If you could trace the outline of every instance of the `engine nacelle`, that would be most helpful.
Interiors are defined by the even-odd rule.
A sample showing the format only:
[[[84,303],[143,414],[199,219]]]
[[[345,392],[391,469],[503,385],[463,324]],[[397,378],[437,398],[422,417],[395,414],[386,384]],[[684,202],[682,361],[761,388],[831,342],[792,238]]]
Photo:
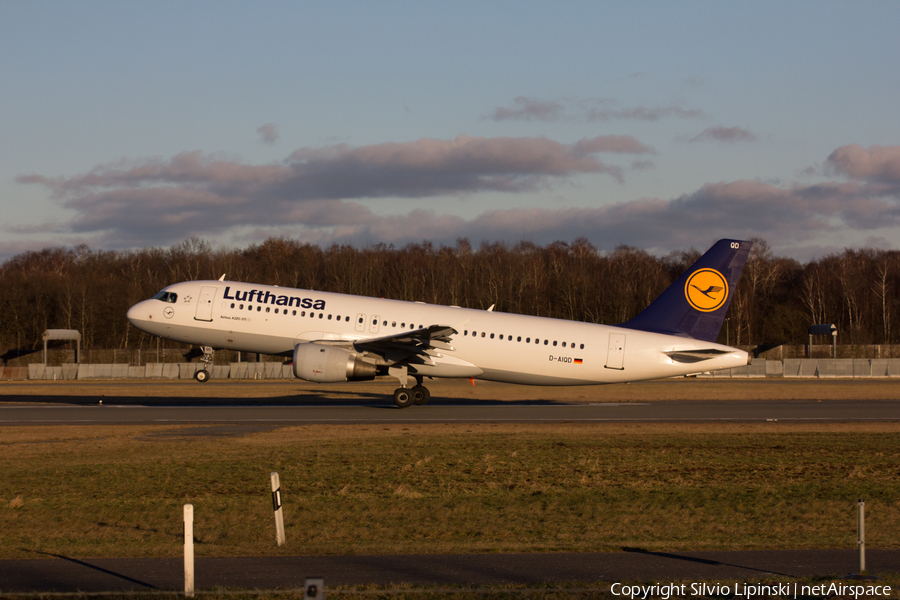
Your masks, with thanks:
[[[293,373],[298,378],[314,382],[331,383],[374,379],[377,373],[377,369],[375,365],[359,359],[358,356],[343,348],[313,343],[302,343],[296,345],[293,355]]]

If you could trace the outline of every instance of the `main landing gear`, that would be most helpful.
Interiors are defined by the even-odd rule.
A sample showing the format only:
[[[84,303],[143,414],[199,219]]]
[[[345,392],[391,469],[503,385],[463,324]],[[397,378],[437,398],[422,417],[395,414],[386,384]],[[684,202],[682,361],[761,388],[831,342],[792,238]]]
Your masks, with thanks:
[[[430,400],[431,396],[429,390],[422,385],[423,381],[423,377],[418,375],[414,376],[417,384],[411,388],[407,388],[408,374],[407,369],[404,365],[403,367],[391,367],[389,370],[389,375],[397,377],[401,386],[394,391],[393,397],[395,405],[399,408],[405,408],[414,404],[419,405],[424,405]]]
[[[204,364],[204,368],[195,372],[194,376],[195,380],[201,383],[207,382],[211,377],[209,369],[214,355],[214,349],[208,346],[201,347],[203,354],[202,360]]]

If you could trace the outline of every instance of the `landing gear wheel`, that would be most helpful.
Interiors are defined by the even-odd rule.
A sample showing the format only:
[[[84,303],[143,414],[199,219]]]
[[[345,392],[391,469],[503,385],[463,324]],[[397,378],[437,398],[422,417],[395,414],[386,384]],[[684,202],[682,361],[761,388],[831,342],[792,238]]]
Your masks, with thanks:
[[[202,383],[207,382],[210,378],[210,374],[206,369],[195,372],[194,377],[198,382]]]
[[[409,388],[402,387],[396,389],[394,392],[394,403],[399,408],[405,408],[412,405],[414,402],[414,395]]]
[[[430,399],[430,394],[429,390],[425,387],[421,385],[416,385],[411,389],[413,396],[413,400],[416,405],[423,405],[428,403]]]

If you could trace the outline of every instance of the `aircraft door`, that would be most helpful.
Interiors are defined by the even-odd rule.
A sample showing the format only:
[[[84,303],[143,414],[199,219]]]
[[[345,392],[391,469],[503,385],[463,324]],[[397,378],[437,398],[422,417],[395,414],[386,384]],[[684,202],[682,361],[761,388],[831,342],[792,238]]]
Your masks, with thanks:
[[[202,286],[201,291],[195,316],[195,320],[208,321],[213,321],[212,314],[213,302],[218,288],[214,286]]]
[[[365,332],[365,325],[366,315],[361,313],[357,315],[356,323],[355,328],[357,332]]]
[[[380,317],[377,315],[373,315],[370,320],[370,324],[369,331],[371,333],[378,333],[379,329],[379,321]]]
[[[611,369],[624,370],[624,361],[625,335],[618,333],[612,333],[609,337],[609,345],[607,361],[605,367]]]

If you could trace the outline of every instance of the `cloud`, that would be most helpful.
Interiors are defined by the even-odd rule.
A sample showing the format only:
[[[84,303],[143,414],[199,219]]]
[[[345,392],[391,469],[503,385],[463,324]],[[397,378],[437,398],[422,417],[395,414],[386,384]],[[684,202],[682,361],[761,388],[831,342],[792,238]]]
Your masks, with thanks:
[[[573,149],[576,153],[583,154],[587,154],[603,152],[609,152],[639,154],[649,154],[654,153],[653,148],[643,144],[632,136],[624,135],[607,135],[589,139],[584,139],[580,140],[574,144]]]
[[[719,237],[764,237],[776,248],[812,248],[835,243],[839,236],[851,232],[858,239],[895,236],[900,227],[900,147],[840,147],[826,159],[827,168],[843,179],[807,185],[786,185],[746,180],[707,183],[696,190],[670,199],[644,198],[606,206],[549,208],[522,207],[485,211],[471,219],[443,214],[438,206],[424,204],[430,198],[501,191],[511,193],[548,189],[586,172],[621,177],[621,169],[599,160],[600,153],[631,156],[633,168],[647,167],[654,150],[631,136],[597,136],[566,145],[546,138],[483,138],[460,136],[451,140],[430,139],[356,147],[345,145],[298,149],[278,164],[250,165],[231,159],[189,151],[166,160],[122,161],[70,177],[20,176],[18,182],[46,186],[75,217],[65,224],[49,223],[35,230],[43,238],[74,239],[105,247],[124,248],[172,243],[194,236],[255,240],[281,235],[321,244],[405,243],[427,239],[439,244],[453,244],[456,239],[550,242],[585,237],[604,250],[625,243],[660,252],[709,243]],[[417,199],[408,213],[380,215],[367,200],[385,197]]]
[[[279,139],[279,134],[277,125],[273,123],[266,123],[258,128],[257,132],[260,136],[262,142],[270,145],[275,143]]]
[[[570,107],[560,102],[542,100],[520,96],[514,99],[511,107],[498,107],[486,118],[496,121],[505,121],[509,120],[524,121],[538,120],[548,122],[566,119],[587,122],[622,120],[657,121],[668,117],[685,118],[702,118],[706,116],[700,109],[687,109],[677,106],[614,108],[615,102],[608,99],[575,101]]]
[[[512,108],[502,107],[497,107],[490,118],[495,121],[514,120],[522,120],[529,121],[534,120],[545,121],[556,121],[561,117],[565,107],[561,104],[556,102],[546,101],[540,101],[532,98],[528,98],[520,96],[514,99]]]
[[[851,178],[900,184],[900,146],[872,146],[868,148],[864,148],[856,144],[841,146],[831,153],[826,160],[826,171],[834,174],[843,175]]]
[[[586,173],[605,174],[622,181],[623,169],[600,160],[596,155],[606,153],[639,156],[653,153],[653,149],[631,136],[598,136],[567,145],[545,138],[488,138],[461,136],[451,140],[422,139],[411,142],[352,147],[342,144],[321,148],[300,148],[280,163],[253,165],[196,151],[186,152],[164,160],[122,161],[96,167],[89,172],[69,177],[50,178],[35,174],[17,177],[19,183],[45,185],[64,207],[76,213],[68,227],[69,233],[98,235],[106,244],[119,247],[213,234],[237,227],[274,227],[284,224],[314,228],[360,228],[362,221],[373,222],[373,214],[354,200],[396,197],[423,199],[436,196],[472,194],[488,191],[513,193],[543,189]]]
[[[661,252],[705,244],[721,237],[762,237],[769,240],[775,248],[806,243],[811,246],[833,241],[834,235],[849,231],[871,231],[900,227],[900,200],[896,197],[874,197],[867,188],[851,184],[833,184],[784,188],[765,183],[743,180],[708,184],[693,192],[673,199],[646,198],[602,207],[538,208],[515,208],[487,211],[470,220],[419,210],[407,216],[371,216],[354,227],[345,229],[331,240],[340,243],[358,243],[362,240],[378,240],[398,244],[426,239],[451,245],[457,237],[467,237],[475,242],[483,240],[531,241],[541,243],[585,237],[603,249],[611,249],[623,243]]]
[[[694,136],[686,139],[689,142],[705,142],[709,141],[730,143],[739,142],[750,142],[758,140],[758,136],[750,131],[737,127],[714,126],[706,129]]]
[[[698,109],[686,109],[675,106],[668,107],[638,107],[626,109],[593,108],[588,111],[586,118],[588,122],[616,120],[626,119],[644,121],[657,121],[667,117],[690,118],[705,118],[703,111]]]

